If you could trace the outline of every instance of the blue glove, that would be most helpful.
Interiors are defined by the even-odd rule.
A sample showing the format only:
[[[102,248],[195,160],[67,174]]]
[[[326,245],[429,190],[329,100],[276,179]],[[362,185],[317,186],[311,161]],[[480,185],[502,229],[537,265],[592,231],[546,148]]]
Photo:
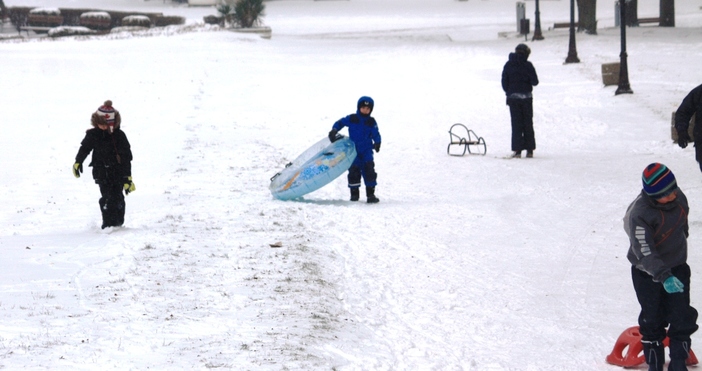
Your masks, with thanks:
[[[664,288],[666,292],[671,294],[674,293],[682,293],[684,290],[684,284],[678,279],[674,276],[670,276],[670,277],[666,279],[663,283]]]
[[[378,142],[374,144],[374,149],[376,153],[380,151],[380,148],[381,144],[382,143]]]

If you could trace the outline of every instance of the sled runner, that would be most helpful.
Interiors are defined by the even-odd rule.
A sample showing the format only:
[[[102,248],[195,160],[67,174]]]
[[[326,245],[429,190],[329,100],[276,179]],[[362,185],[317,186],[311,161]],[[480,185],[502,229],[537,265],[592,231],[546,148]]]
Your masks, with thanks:
[[[462,156],[466,154],[466,152],[473,155],[486,155],[486,145],[485,141],[482,137],[478,137],[474,132],[462,124],[458,123],[452,125],[449,131],[450,137],[450,142],[447,148],[447,154],[454,156]],[[459,146],[459,152],[453,153],[451,151],[452,146]],[[464,147],[462,153],[460,151],[460,146]]]

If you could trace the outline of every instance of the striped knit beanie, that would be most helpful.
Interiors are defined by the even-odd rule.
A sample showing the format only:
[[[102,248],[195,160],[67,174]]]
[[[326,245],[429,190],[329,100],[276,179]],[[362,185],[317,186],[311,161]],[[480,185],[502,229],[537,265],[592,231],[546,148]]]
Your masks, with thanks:
[[[108,100],[104,102],[104,104],[97,109],[96,113],[101,116],[104,117],[108,125],[113,126],[115,125],[115,118],[116,114],[114,109],[112,106],[112,101]]]
[[[659,199],[668,195],[678,188],[675,177],[672,171],[671,171],[664,165],[660,163],[651,163],[644,170],[642,176],[643,189],[646,194],[655,199]]]

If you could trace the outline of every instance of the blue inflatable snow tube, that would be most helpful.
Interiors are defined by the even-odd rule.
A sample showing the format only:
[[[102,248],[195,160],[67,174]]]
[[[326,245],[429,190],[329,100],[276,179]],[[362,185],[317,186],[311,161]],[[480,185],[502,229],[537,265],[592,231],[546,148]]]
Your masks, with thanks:
[[[354,143],[349,139],[344,137],[332,143],[326,138],[321,140],[306,151],[279,173],[272,178],[269,188],[274,197],[281,200],[289,200],[297,198],[314,191],[328,184],[349,169],[357,154]]]

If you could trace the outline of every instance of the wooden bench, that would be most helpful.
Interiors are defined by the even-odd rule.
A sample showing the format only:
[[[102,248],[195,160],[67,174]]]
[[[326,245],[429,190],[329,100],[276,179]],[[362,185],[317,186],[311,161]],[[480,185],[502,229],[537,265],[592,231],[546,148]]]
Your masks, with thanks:
[[[478,137],[474,132],[463,125],[459,123],[453,125],[452,125],[449,131],[450,137],[450,142],[447,148],[447,154],[454,156],[463,156],[467,152],[470,154],[486,155],[486,145],[485,141],[482,137]],[[451,153],[450,149],[452,145],[462,146],[463,150],[462,153]]]
[[[553,27],[552,27],[553,29],[564,28],[569,28],[570,26],[570,22],[557,22],[559,23],[554,23]],[[580,26],[579,25],[578,22],[575,22],[574,25],[576,29]]]
[[[34,31],[34,32],[38,31],[42,31],[47,32],[55,27],[48,27],[28,26],[23,26],[21,27],[20,28],[20,33],[21,35],[21,31],[25,31],[27,34],[28,37],[29,35],[29,31]]]
[[[660,24],[660,17],[651,17],[649,18],[638,18],[637,23],[638,21],[638,24],[652,23],[656,23]]]

